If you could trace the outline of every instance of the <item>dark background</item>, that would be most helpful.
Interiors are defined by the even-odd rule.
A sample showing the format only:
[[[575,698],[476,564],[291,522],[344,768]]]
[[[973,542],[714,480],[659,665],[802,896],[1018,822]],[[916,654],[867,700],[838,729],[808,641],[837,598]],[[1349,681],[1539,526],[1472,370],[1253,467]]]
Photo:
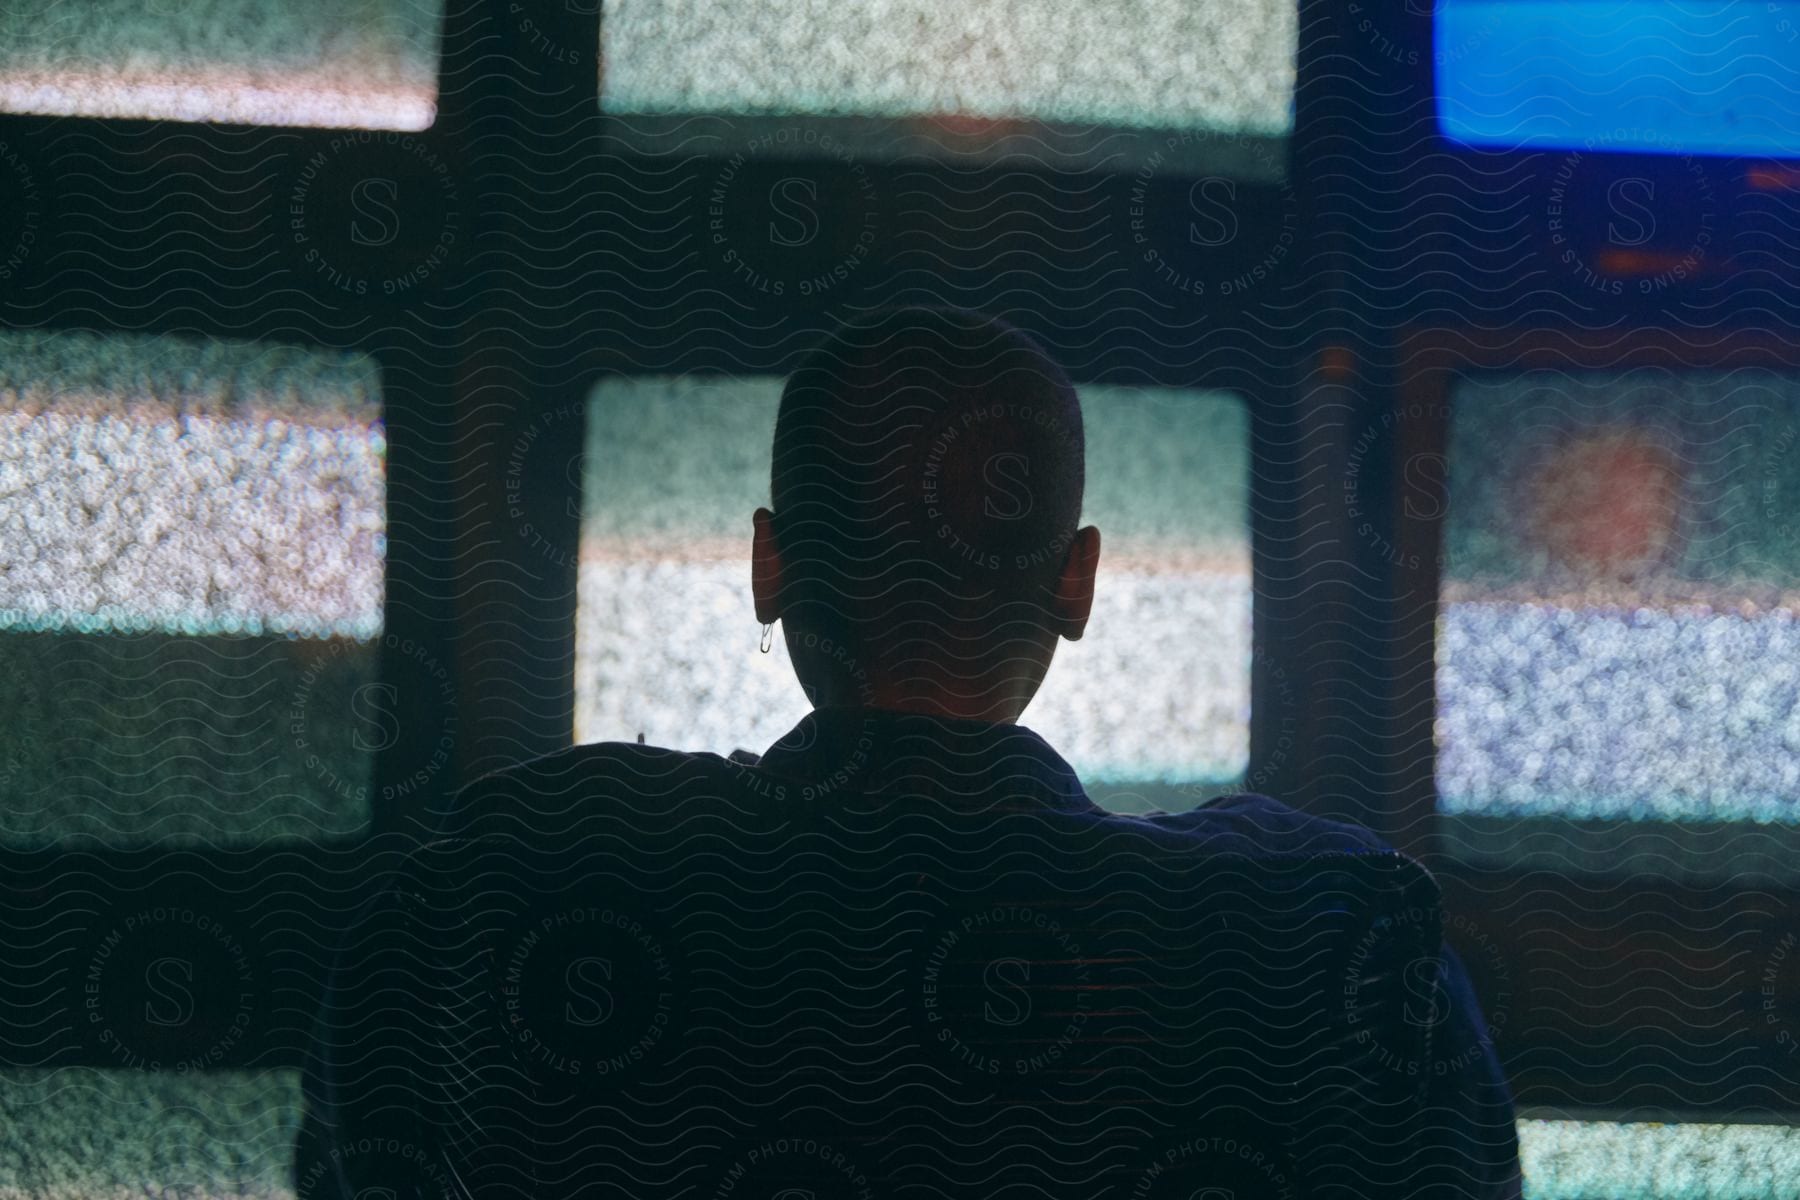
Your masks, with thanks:
[[[1657,282],[1699,218],[1673,210],[1665,238],[1608,261],[1615,276],[1651,285],[1601,293],[1561,263],[1535,220],[1564,154],[1468,152],[1435,135],[1429,18],[1386,4],[1379,37],[1349,5],[1301,3],[1299,81],[1286,184],[1244,181],[1222,194],[1249,266],[1291,231],[1291,248],[1256,286],[1230,296],[1181,292],[1140,261],[1123,226],[1133,176],[868,162],[876,215],[850,172],[832,161],[752,165],[752,172],[815,180],[825,226],[803,252],[828,271],[866,220],[879,236],[869,260],[821,295],[762,293],[725,270],[706,240],[704,209],[720,163],[690,155],[618,154],[597,111],[593,58],[558,62],[501,2],[449,0],[437,122],[407,150],[381,144],[331,152],[342,181],[374,171],[396,181],[401,235],[376,250],[344,240],[343,186],[313,182],[309,235],[340,267],[318,270],[292,238],[288,211],[302,170],[348,132],[3,115],[0,137],[27,165],[35,190],[9,193],[7,222],[35,229],[33,248],[0,289],[3,325],[198,334],[363,349],[381,361],[390,452],[387,630],[449,665],[453,688],[428,687],[400,650],[384,650],[376,672],[405,685],[399,739],[377,757],[371,830],[357,838],[236,850],[38,849],[0,852],[0,925],[32,929],[36,955],[0,960],[0,993],[20,998],[0,1066],[125,1065],[82,1018],[81,969],[42,970],[58,954],[85,963],[111,914],[161,904],[222,914],[246,944],[254,1020],[208,1067],[300,1066],[305,1060],[318,951],[430,801],[479,773],[566,745],[572,723],[576,514],[561,474],[509,484],[508,448],[608,373],[780,373],[839,314],[874,303],[927,299],[1002,312],[1043,340],[1078,381],[1238,389],[1253,406],[1257,653],[1251,774],[1260,789],[1311,811],[1362,821],[1425,859],[1445,889],[1450,935],[1483,992],[1520,1105],[1741,1121],[1800,1106],[1793,1042],[1776,1039],[1800,1017],[1800,969],[1765,971],[1800,910],[1794,889],[1717,878],[1678,882],[1532,869],[1474,869],[1440,852],[1432,819],[1434,552],[1444,479],[1418,456],[1442,453],[1443,421],[1429,416],[1458,371],[1523,365],[1788,363],[1800,269],[1781,232],[1796,226],[1800,180],[1767,163],[1700,158],[1713,252],[1689,280]],[[545,3],[530,15],[560,46],[597,46],[596,15]],[[1152,180],[1146,209],[1177,245],[1192,177]],[[1675,159],[1591,159],[1583,188],[1677,169]],[[1606,254],[1605,206],[1569,204],[1570,235]],[[456,753],[423,788],[403,788],[451,729]],[[1300,697],[1297,730],[1272,729],[1277,685]],[[1358,512],[1346,509],[1344,479],[1356,460]]]

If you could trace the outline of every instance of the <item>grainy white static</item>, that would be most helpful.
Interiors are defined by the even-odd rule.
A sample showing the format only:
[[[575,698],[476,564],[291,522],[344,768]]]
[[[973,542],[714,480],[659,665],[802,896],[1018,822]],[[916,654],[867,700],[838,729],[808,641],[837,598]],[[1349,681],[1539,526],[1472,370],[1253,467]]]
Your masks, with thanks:
[[[1782,609],[1760,617],[1683,615],[1644,609],[1634,613],[1571,610],[1532,605],[1460,603],[1444,610],[1439,637],[1438,783],[1443,811],[1617,819],[1800,821],[1800,621]]]
[[[608,381],[596,390],[589,413],[577,633],[576,739],[583,741],[645,739],[685,750],[764,750],[809,711],[780,639],[762,656],[749,588],[750,512],[768,501],[771,442],[781,383],[769,378],[643,377]],[[1086,639],[1064,644],[1025,720],[1095,783],[1214,782],[1240,777],[1248,762],[1251,646],[1248,418],[1233,394],[1111,387],[1082,387],[1088,456],[1084,519],[1102,528],[1104,549],[1094,615]]]
[[[0,628],[374,636],[382,626],[386,466],[375,363],[362,356],[265,345],[74,333],[9,332],[0,340]]]
[[[53,1070],[23,1069],[0,1072],[0,1125],[9,1135],[0,1140],[0,1200],[163,1200],[174,1195],[218,1200],[292,1200],[292,1157],[304,1103],[298,1070],[178,1072],[69,1068]]]
[[[1090,633],[1079,643],[1064,643],[1040,692],[1022,719],[1089,780],[1108,783],[1211,782],[1238,778],[1248,765],[1251,590],[1248,574],[1154,573],[1112,570],[1099,583]],[[760,654],[745,557],[743,562],[588,561],[579,574],[576,740],[632,741],[641,731],[651,743],[724,754],[740,747],[761,753],[810,711],[779,635],[767,655]]]
[[[0,7],[0,112],[403,130],[425,130],[435,118],[441,0],[83,0],[9,0]]]
[[[1525,1200],[1762,1200],[1800,1195],[1800,1127],[1745,1124],[1624,1122],[1523,1119],[1517,1123]]]
[[[1049,0],[605,0],[602,18],[602,108],[611,113],[698,113],[900,117],[953,114],[1091,125],[1281,134],[1291,131],[1297,24],[1296,7],[1281,0],[1122,0],[1100,5]]]

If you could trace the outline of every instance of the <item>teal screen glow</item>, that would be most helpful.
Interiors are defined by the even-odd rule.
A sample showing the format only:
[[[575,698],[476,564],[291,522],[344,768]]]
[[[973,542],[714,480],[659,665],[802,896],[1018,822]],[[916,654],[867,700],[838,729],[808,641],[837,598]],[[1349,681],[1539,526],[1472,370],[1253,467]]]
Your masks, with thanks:
[[[0,1070],[0,1126],[9,1132],[0,1150],[0,1195],[41,1200],[76,1200],[87,1197],[191,1197],[197,1200],[290,1200],[296,1196],[292,1151],[304,1108],[300,1074],[297,1070],[189,1072],[71,1068]]]
[[[1525,1200],[1764,1200],[1800,1196],[1800,1127],[1789,1125],[1596,1121],[1533,1118],[1519,1120],[1518,1133]]]

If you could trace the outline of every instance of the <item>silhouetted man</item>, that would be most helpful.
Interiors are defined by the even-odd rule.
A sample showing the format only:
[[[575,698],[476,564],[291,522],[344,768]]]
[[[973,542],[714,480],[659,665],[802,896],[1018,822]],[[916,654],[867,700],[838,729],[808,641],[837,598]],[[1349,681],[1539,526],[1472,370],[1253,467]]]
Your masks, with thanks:
[[[797,675],[817,710],[759,759],[761,768],[803,779],[837,778],[877,770],[858,759],[851,743],[920,735],[921,728],[1017,723],[1043,680],[1060,639],[1079,640],[1089,620],[1101,555],[1101,531],[1078,524],[1085,481],[1081,406],[1067,376],[1031,339],[1003,322],[963,311],[912,308],[887,311],[841,328],[791,375],[783,394],[774,440],[771,506],[754,514],[753,581],[758,619],[780,623]],[[1440,963],[1429,963],[1412,1018],[1437,1023],[1441,1061],[1405,1067],[1433,1072],[1429,1095],[1438,1133],[1468,1169],[1469,1196],[1512,1197],[1520,1188],[1513,1107],[1477,1001],[1462,965],[1446,946]],[[1223,797],[1187,813],[1140,818],[1107,815],[1090,803],[1068,765],[1043,741],[1021,727],[1005,740],[1008,755],[1029,757],[1047,779],[1055,807],[1121,823],[1143,821],[1192,833],[1199,845],[1258,854],[1386,847],[1366,829],[1309,816],[1270,798],[1251,794]]]
[[[841,328],[788,378],[774,434],[770,507],[755,510],[752,575],[756,615],[768,627],[779,621],[797,675],[815,710],[764,754],[705,755],[618,744],[576,747],[472,785],[445,821],[447,833],[527,829],[542,844],[577,844],[596,813],[615,813],[651,840],[725,817],[728,837],[779,837],[784,827],[806,825],[839,846],[854,817],[880,848],[887,811],[925,814],[927,823],[965,813],[1035,814],[1079,830],[1155,829],[1193,852],[1289,858],[1386,850],[1368,830],[1310,817],[1261,795],[1229,796],[1184,814],[1124,818],[1095,807],[1066,761],[1018,722],[1040,685],[1061,639],[1080,639],[1089,620],[1101,555],[1101,533],[1081,524],[1085,447],[1080,405],[1067,377],[1034,342],[1004,322],[957,310],[910,308],[884,311]],[[1412,963],[1418,1003],[1406,1019],[1439,1026],[1442,1061],[1396,1067],[1431,1074],[1422,1134],[1455,1161],[1456,1195],[1504,1198],[1519,1190],[1512,1107],[1468,980],[1452,955]],[[356,1059],[383,1036],[348,1031],[337,1054],[369,1081],[386,1067]],[[407,1106],[405,1075],[419,1057],[404,1051],[393,1064],[392,1108]],[[314,1145],[328,1146],[364,1121],[344,1108]],[[514,1014],[504,1019],[515,1054],[533,1023]],[[774,889],[766,906],[806,903]],[[656,1011],[644,1013],[645,1028],[667,1028]],[[338,1166],[327,1162],[312,1174],[335,1180]],[[372,960],[404,964],[405,948]],[[552,1121],[557,1146],[572,1136]],[[358,984],[379,1008],[377,988]]]

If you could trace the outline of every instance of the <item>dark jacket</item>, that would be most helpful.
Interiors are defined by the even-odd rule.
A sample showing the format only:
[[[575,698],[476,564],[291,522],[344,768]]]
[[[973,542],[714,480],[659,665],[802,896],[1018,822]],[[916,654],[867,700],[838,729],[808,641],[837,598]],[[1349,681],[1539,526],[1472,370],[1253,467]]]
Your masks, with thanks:
[[[1138,817],[1109,814],[1092,804],[1070,766],[1029,729],[869,710],[829,710],[813,713],[761,756],[740,752],[729,758],[613,743],[576,747],[493,776],[466,789],[443,816],[438,832],[451,839],[518,834],[547,846],[576,844],[606,803],[630,809],[635,829],[687,831],[704,818],[746,841],[812,820],[829,836],[903,806],[923,821],[977,816],[1087,830],[1087,844],[1103,844],[1112,831],[1150,836],[1157,844],[1193,848],[1195,860],[1392,854],[1372,833],[1354,826],[1310,817],[1267,797],[1237,794],[1189,812]],[[1479,1008],[1463,968],[1447,950],[1409,964],[1408,1020],[1432,1026],[1429,1055],[1398,1055],[1383,1068],[1419,1080],[1427,1109],[1417,1135],[1446,1149],[1457,1182],[1442,1193],[1506,1200],[1519,1192],[1513,1109]],[[423,1194],[481,1194],[443,1168],[422,1169],[411,1158],[428,1139],[409,1113],[408,1083],[420,1053],[400,1047],[404,1038],[369,1034],[366,1026],[345,1036],[309,1077],[309,1112],[296,1161],[302,1197],[349,1194],[388,1177],[374,1171],[337,1169],[356,1155],[397,1154],[396,1170]],[[353,933],[338,992],[398,999],[406,994],[411,943],[383,948],[381,933]],[[427,1122],[440,1128],[483,1118],[449,1106]],[[452,888],[475,867],[448,867]],[[370,978],[384,969],[397,974],[385,989]],[[419,1039],[427,1054],[446,1034]],[[424,895],[431,888],[414,880],[405,887]],[[647,1010],[645,1028],[652,1028],[659,1012]],[[502,869],[511,870],[524,859],[508,857]],[[535,1048],[553,1066],[551,1048]]]
[[[1469,1167],[1469,1196],[1484,1200],[1514,1200],[1521,1191],[1514,1106],[1474,986],[1455,952],[1445,945],[1431,978],[1416,980],[1421,1018],[1433,1021],[1437,1051],[1428,1062],[1395,1063],[1396,1069],[1430,1075],[1427,1104],[1440,1114],[1435,1131]],[[1378,836],[1360,826],[1311,816],[1269,797],[1251,793],[1223,796],[1184,813],[1137,816],[1108,813],[1091,802],[1072,768],[1042,739],[1023,726],[1010,726],[988,740],[991,752],[1005,745],[1020,777],[1035,785],[1008,793],[1028,796],[1048,810],[1101,824],[1147,825],[1192,839],[1196,849],[1249,855],[1309,855],[1323,852],[1391,849]],[[815,711],[759,758],[762,770],[816,786],[832,786],[833,777],[846,774],[844,763],[856,768],[856,744],[876,732],[884,744],[912,736],[927,744],[939,743],[952,723],[887,714],[871,714],[845,710]]]

